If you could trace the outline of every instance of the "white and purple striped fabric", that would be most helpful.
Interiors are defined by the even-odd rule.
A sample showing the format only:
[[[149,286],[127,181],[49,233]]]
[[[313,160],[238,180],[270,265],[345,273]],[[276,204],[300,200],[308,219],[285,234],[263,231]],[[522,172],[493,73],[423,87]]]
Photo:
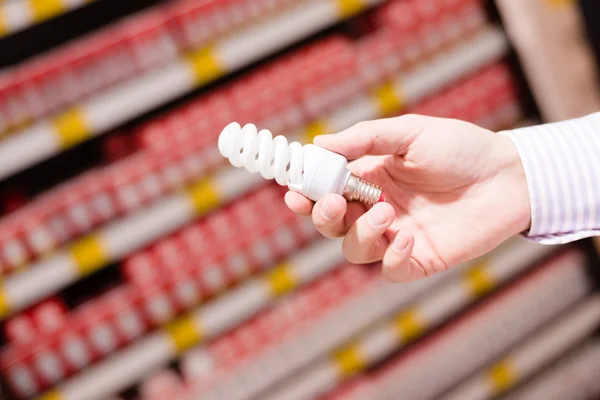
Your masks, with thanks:
[[[500,132],[510,138],[515,145],[523,163],[530,194],[532,220],[530,230],[524,234],[528,239],[544,244],[561,244],[592,236],[600,236],[600,113],[595,113],[584,117],[560,122]]]

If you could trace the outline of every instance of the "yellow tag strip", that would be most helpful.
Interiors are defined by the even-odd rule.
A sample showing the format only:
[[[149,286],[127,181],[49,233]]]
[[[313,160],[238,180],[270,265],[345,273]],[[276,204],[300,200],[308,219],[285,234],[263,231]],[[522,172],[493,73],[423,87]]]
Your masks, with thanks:
[[[4,36],[8,34],[8,31],[9,29],[6,23],[6,20],[4,7],[1,7],[0,5],[0,36]]]
[[[196,83],[200,86],[213,81],[224,75],[226,71],[217,58],[214,51],[210,46],[201,50],[191,53],[187,58],[188,62],[192,68],[196,79]]]
[[[55,389],[46,393],[38,398],[38,400],[64,400],[64,396],[57,390]]]
[[[48,19],[65,11],[65,8],[61,0],[29,0],[31,8],[33,11],[35,21],[39,22]]]
[[[312,143],[315,137],[329,133],[331,133],[327,126],[327,124],[323,121],[314,121],[306,127],[303,133],[303,141],[306,143]]]
[[[353,375],[365,369],[367,363],[365,359],[361,354],[359,346],[355,345],[350,346],[334,354],[333,359],[341,375],[348,377]]]
[[[510,361],[504,360],[494,365],[489,371],[488,374],[488,378],[493,386],[497,394],[505,391],[514,385],[516,381],[517,376],[512,365]]]
[[[407,310],[401,314],[396,317],[393,323],[395,329],[397,333],[400,337],[403,343],[408,343],[412,341],[420,336],[424,330],[424,324],[421,322],[416,310]]]
[[[475,297],[480,297],[490,292],[494,287],[494,283],[492,278],[487,270],[487,264],[488,263],[484,262],[471,268],[466,271],[465,278],[467,284],[470,290]]]
[[[550,5],[551,6],[555,7],[572,6],[576,4],[575,1],[577,0],[546,0],[546,3]]]
[[[165,329],[178,353],[181,353],[193,347],[203,339],[203,332],[194,321],[192,317],[186,316],[175,321],[167,325]]]
[[[335,2],[339,11],[340,16],[344,18],[348,18],[357,14],[361,12],[367,8],[366,4],[361,0],[335,0]]]
[[[404,100],[402,96],[397,91],[393,83],[388,83],[377,89],[374,93],[374,97],[378,105],[379,112],[383,116],[392,115],[390,114],[396,113],[403,109],[404,105]]]
[[[297,280],[293,273],[292,274],[291,267],[287,264],[283,264],[276,267],[271,271],[267,274],[267,280],[273,294],[277,296],[284,294],[288,292],[294,288],[297,284]]]
[[[99,269],[108,263],[109,257],[104,248],[99,237],[93,235],[80,239],[71,246],[70,251],[71,254],[76,263],[78,272],[83,276],[90,274]]]
[[[10,305],[3,287],[0,286],[0,318],[2,318],[8,315],[10,311]]]
[[[221,202],[221,197],[219,194],[215,184],[210,179],[206,178],[192,185],[187,192],[191,200],[196,211],[199,216],[203,215],[215,209]]]
[[[84,117],[82,112],[78,109],[72,109],[57,117],[54,121],[54,125],[62,147],[66,149],[86,140],[90,135],[90,131]]]

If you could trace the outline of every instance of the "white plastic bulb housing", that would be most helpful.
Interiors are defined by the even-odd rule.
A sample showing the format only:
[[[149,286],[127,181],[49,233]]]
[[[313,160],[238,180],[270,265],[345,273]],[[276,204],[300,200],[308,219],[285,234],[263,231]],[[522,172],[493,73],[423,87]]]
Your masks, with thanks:
[[[290,189],[300,193],[312,200],[316,201],[322,198],[329,193],[334,193],[342,195],[347,181],[350,176],[350,172],[347,167],[348,163],[345,157],[313,144],[308,144],[303,147],[304,163],[302,182],[297,184],[291,182],[287,184]]]
[[[318,201],[329,193],[336,193],[343,196],[350,201],[358,200],[365,203],[372,204],[384,200],[383,194],[380,188],[365,182],[352,174],[347,168],[348,163],[345,157],[313,144],[308,144],[304,146],[297,142],[288,143],[288,139],[283,136],[273,137],[270,131],[264,130],[258,131],[255,125],[247,124],[242,128],[239,123],[233,122],[226,127],[219,136],[218,147],[222,156],[228,158],[231,164],[236,167],[244,167],[249,173],[260,173],[263,178],[276,180],[279,185],[286,186],[291,190],[297,192],[314,201]]]

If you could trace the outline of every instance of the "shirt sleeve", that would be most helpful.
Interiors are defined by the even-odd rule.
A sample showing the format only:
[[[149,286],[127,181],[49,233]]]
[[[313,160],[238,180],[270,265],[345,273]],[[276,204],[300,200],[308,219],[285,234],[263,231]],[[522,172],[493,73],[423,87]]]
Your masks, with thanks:
[[[593,236],[600,236],[600,112],[576,119],[500,132],[510,138],[516,147],[523,164],[530,195],[531,213],[531,226],[524,236],[530,240],[544,244],[561,244]]]

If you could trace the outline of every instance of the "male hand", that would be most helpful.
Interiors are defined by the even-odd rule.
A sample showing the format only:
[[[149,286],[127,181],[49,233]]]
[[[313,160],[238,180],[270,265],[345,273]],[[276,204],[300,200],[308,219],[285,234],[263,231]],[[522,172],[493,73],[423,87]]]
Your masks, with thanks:
[[[469,123],[456,120],[412,115],[405,115],[401,117],[362,122],[340,133],[316,137],[314,143],[354,161],[349,164],[352,172],[367,181],[382,186],[387,197],[386,202],[377,204],[369,209],[360,203],[347,203],[343,197],[332,193],[315,204],[302,195],[292,192],[286,193],[286,203],[292,211],[303,216],[311,215],[316,228],[325,236],[331,238],[343,237],[343,252],[349,262],[360,264],[382,261],[384,278],[396,282],[410,281],[428,276],[487,253],[511,237],[526,230],[530,223],[530,202],[526,179],[518,153],[510,139]]]

